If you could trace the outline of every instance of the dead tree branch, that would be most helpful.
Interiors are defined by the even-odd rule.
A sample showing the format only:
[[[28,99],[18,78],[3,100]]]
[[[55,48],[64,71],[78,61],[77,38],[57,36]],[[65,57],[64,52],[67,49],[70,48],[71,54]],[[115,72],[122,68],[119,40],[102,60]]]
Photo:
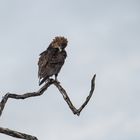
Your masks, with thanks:
[[[0,133],[2,133],[13,137],[22,139],[31,140],[38,140],[36,137],[23,133],[18,132],[13,130],[7,129],[9,128],[4,128],[0,127]]]
[[[47,83],[41,88],[36,92],[27,93],[20,95],[11,93],[7,93],[3,98],[0,103],[0,117],[2,114],[2,112],[5,106],[5,105],[9,98],[18,99],[25,99],[31,97],[39,96],[43,94],[47,89],[49,86],[55,82],[57,81],[54,81],[53,79],[51,80]]]
[[[95,81],[96,75],[94,75],[91,81],[91,89],[89,95],[89,97],[88,95],[85,101],[81,106],[79,109],[76,109],[72,103],[68,95],[67,94],[67,93],[63,87],[59,84],[55,82],[54,84],[58,89],[62,95],[64,99],[67,103],[69,107],[72,111],[73,113],[79,116],[81,111],[82,111],[85,106],[86,106],[90,99],[93,94],[95,87]]]
[[[23,94],[22,95],[10,93],[7,93],[2,99],[0,103],[0,116],[1,116],[5,106],[9,98],[18,99],[25,99],[30,97],[34,97],[42,95],[47,89],[50,85],[54,84],[58,89],[62,95],[64,99],[73,113],[74,114],[78,115],[79,116],[84,107],[88,104],[89,101],[93,94],[95,87],[95,79],[96,75],[94,75],[91,81],[91,88],[90,92],[85,101],[81,106],[79,109],[76,109],[72,103],[66,91],[60,84],[60,83],[52,79],[51,78],[49,82],[48,82],[36,92],[32,92]],[[30,140],[37,140],[37,138],[33,136],[18,132],[5,128],[1,128],[0,126],[0,133],[3,133],[10,136],[23,139]]]

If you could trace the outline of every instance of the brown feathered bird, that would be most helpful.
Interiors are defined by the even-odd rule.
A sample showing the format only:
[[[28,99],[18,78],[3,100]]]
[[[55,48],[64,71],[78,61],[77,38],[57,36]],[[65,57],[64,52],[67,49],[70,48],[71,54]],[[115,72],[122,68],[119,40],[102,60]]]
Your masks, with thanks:
[[[38,73],[39,81],[39,85],[43,84],[46,80],[47,82],[51,76],[55,75],[55,80],[57,80],[58,73],[59,73],[64,63],[67,56],[67,54],[65,50],[66,47],[68,42],[66,38],[59,36],[57,37],[55,37],[52,42],[51,42],[49,46],[45,51],[41,53],[39,58],[38,65]]]

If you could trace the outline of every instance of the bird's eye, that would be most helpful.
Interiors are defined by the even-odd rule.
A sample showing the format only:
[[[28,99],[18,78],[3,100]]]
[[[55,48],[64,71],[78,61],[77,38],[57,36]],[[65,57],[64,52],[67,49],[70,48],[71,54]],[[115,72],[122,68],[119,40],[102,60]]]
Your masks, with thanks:
[[[62,43],[62,47],[66,47],[68,45],[66,43]]]

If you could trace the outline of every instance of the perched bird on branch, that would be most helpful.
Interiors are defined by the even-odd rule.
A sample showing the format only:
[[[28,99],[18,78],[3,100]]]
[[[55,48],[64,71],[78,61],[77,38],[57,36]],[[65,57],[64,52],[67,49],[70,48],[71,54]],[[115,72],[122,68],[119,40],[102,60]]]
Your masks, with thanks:
[[[54,75],[55,77],[56,82],[57,80],[58,73],[60,72],[60,71],[64,63],[67,56],[67,54],[65,50],[66,47],[68,42],[66,38],[60,36],[56,36],[58,37],[55,37],[46,50],[40,54],[39,60],[38,63],[38,69],[39,85],[40,85],[49,80],[50,77]]]

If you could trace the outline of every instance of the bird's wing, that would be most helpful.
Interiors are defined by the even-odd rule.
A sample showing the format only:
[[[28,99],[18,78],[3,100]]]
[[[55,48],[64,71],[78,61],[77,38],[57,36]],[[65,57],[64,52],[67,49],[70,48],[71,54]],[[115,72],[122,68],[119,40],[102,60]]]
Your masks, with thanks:
[[[38,76],[39,78],[43,78],[42,75],[44,75],[45,70],[46,72],[46,67],[51,60],[53,56],[54,52],[52,49],[51,51],[49,47],[48,49],[41,53],[39,58],[38,65]]]

